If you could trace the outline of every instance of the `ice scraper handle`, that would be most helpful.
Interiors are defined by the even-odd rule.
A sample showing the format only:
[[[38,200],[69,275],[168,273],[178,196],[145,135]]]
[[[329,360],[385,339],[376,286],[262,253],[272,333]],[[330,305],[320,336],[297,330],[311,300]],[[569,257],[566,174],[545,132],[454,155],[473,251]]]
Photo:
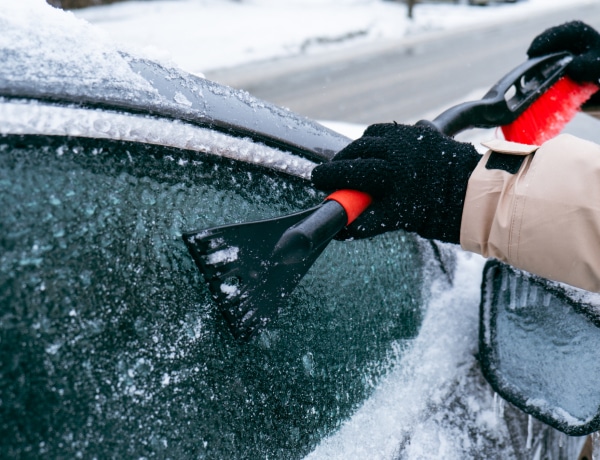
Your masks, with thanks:
[[[308,216],[285,231],[275,246],[271,259],[277,264],[297,264],[309,260],[316,252],[321,250],[345,227],[353,222],[372,202],[371,196],[366,193],[354,190],[341,189],[326,197],[324,202],[312,211]]]
[[[332,200],[341,205],[345,212],[347,217],[346,226],[351,224],[358,216],[368,208],[372,201],[372,197],[368,194],[357,190],[342,189],[334,192],[325,198],[326,201]]]
[[[421,120],[417,124],[434,128],[448,136],[453,136],[465,130],[472,128],[494,128],[512,123],[544,93],[562,77],[573,58],[569,52],[558,52],[529,59],[509,72],[488,91],[481,100],[465,102],[450,108],[431,121]]]

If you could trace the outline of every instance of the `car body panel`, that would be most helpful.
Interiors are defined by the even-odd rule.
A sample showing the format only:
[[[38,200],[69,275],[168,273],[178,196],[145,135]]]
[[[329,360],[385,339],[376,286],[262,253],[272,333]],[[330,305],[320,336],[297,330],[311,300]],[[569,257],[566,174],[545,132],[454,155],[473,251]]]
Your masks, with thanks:
[[[0,410],[0,437],[3,451],[14,457],[124,457],[219,458],[299,457],[310,452],[322,437],[333,431],[372,390],[374,383],[390,364],[390,349],[400,353],[419,330],[422,301],[422,243],[412,236],[398,234],[350,246],[334,241],[303,281],[276,323],[245,349],[233,340],[180,237],[184,230],[276,216],[316,205],[323,197],[306,181],[314,164],[328,159],[350,140],[311,121],[248,95],[152,62],[132,58],[96,43],[82,52],[86,60],[71,60],[79,51],[68,35],[86,36],[91,32],[54,11],[39,19],[34,10],[28,19],[2,13],[8,35],[15,35],[0,48],[4,65],[0,71],[0,246],[0,339],[2,403]]]

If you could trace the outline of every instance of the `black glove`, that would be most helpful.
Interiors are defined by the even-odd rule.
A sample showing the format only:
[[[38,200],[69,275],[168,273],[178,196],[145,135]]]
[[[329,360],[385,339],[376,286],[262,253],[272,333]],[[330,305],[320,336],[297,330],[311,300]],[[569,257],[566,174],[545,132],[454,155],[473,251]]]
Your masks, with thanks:
[[[312,180],[316,188],[326,191],[348,188],[368,192],[374,199],[373,204],[346,229],[338,235],[337,239],[366,238],[388,231],[399,229],[417,233],[423,237],[458,244],[460,239],[460,225],[468,178],[481,157],[471,144],[457,142],[430,127],[394,124],[375,124],[367,128],[364,135],[339,152],[330,162],[317,166],[312,173]]]
[[[529,57],[535,57],[554,52],[568,51],[576,56],[567,68],[567,74],[574,80],[580,82],[597,82],[600,78],[600,35],[595,29],[580,21],[573,21],[548,29],[534,39],[527,52]]]

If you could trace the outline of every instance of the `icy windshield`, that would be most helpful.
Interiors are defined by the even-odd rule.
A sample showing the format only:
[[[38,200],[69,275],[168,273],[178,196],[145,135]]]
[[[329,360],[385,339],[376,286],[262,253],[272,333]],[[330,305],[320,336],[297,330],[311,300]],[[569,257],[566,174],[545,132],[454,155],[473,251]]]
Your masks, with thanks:
[[[243,346],[233,340],[181,239],[181,231],[226,223],[272,217],[310,207],[322,199],[306,182],[252,166],[180,150],[118,142],[42,137],[6,136],[0,144],[0,368],[0,433],[3,450],[9,456],[37,455],[51,457],[144,457],[150,453],[163,458],[297,458],[311,451],[323,437],[337,428],[372,391],[376,383],[398,360],[418,331],[422,316],[420,257],[416,242],[403,234],[393,234],[369,242],[332,243],[303,281],[277,319],[256,342]]]

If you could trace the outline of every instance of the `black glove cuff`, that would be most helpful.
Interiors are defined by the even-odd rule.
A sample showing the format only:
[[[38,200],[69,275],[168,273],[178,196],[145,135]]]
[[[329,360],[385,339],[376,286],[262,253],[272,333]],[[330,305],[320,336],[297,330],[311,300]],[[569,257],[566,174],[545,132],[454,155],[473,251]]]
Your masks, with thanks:
[[[456,244],[460,244],[460,230],[463,208],[469,179],[471,174],[482,157],[471,144],[461,143],[453,144],[452,160],[448,162],[448,166],[446,170],[432,172],[428,187],[439,190],[439,193],[426,193],[431,199],[422,204],[427,208],[420,220],[416,215],[413,221],[420,224],[413,230],[423,237]]]

